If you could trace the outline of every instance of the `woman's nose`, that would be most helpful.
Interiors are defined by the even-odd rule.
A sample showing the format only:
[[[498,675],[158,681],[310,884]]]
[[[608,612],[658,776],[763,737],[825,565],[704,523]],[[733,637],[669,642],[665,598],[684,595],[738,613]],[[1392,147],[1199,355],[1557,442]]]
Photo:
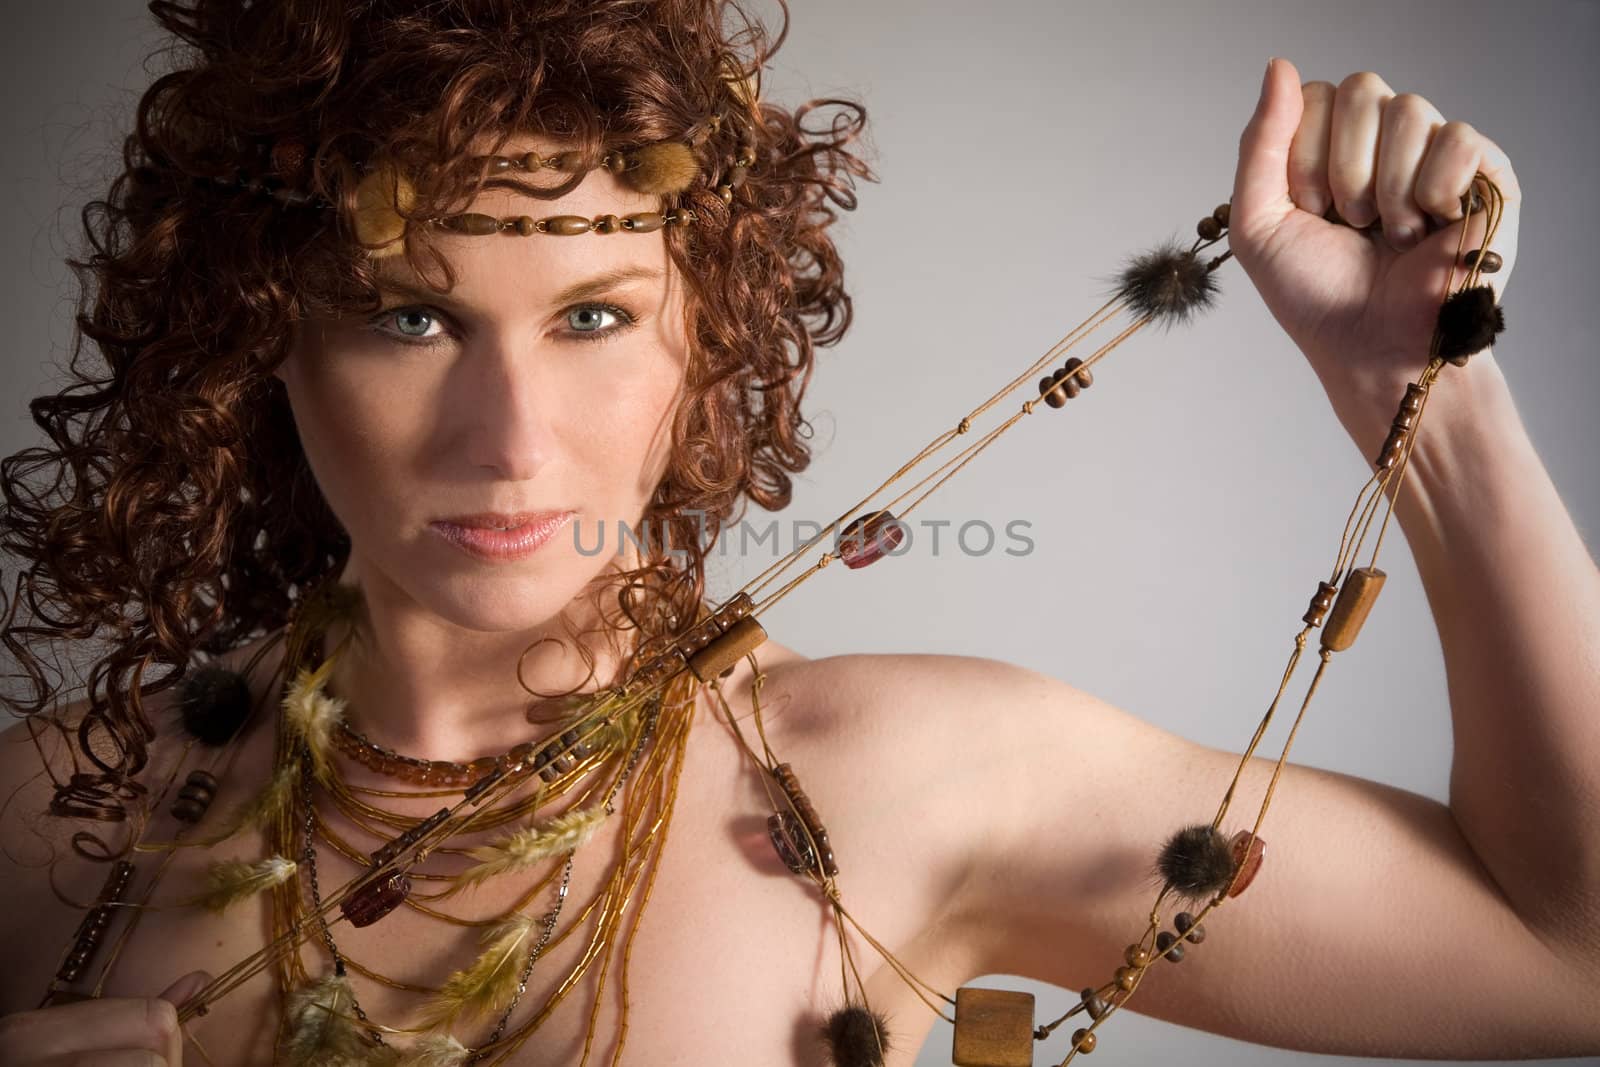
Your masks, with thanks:
[[[468,459],[474,466],[489,469],[505,480],[528,480],[535,476],[552,454],[555,399],[538,369],[537,353],[503,339],[484,339],[466,361],[470,379],[461,399],[464,404]]]

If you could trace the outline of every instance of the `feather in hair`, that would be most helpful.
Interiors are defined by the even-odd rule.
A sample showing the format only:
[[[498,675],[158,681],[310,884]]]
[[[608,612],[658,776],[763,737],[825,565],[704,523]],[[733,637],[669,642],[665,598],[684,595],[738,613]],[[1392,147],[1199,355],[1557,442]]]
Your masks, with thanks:
[[[343,973],[334,973],[295,991],[289,999],[287,1015],[289,1025],[282,1050],[284,1063],[291,1067],[354,1067],[367,1064],[377,1049],[362,1032],[352,1010],[354,1000],[348,979]]]
[[[424,1036],[402,1052],[397,1062],[397,1067],[461,1067],[465,1062],[470,1050],[465,1047],[451,1034],[431,1034]]]
[[[421,1029],[436,1029],[450,1024],[464,1016],[475,1016],[502,1010],[510,1004],[516,993],[525,956],[524,948],[535,921],[527,915],[515,915],[488,929],[483,940],[485,949],[471,967],[451,974],[439,992],[421,1011]]]
[[[281,856],[271,856],[253,863],[241,860],[225,860],[212,863],[207,870],[205,891],[185,903],[193,905],[201,905],[219,914],[235,903],[288,881],[296,872],[296,863]]]
[[[473,849],[468,854],[479,862],[461,875],[461,882],[473,884],[498,874],[525,869],[548,857],[573,851],[589,840],[607,815],[602,805],[586,809],[568,811],[541,824],[523,828],[503,837],[491,844]]]
[[[302,668],[286,694],[283,703],[287,726],[291,735],[304,743],[311,761],[312,773],[319,782],[328,783],[332,777],[332,732],[343,716],[345,701],[328,695],[322,689],[326,671],[332,661],[313,672]]]

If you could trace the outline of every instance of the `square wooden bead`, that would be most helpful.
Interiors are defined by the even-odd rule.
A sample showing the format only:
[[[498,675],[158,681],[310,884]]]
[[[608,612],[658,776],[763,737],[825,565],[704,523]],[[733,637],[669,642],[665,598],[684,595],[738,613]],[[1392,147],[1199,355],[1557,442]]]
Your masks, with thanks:
[[[1033,1043],[1034,997],[1031,993],[974,987],[962,987],[957,989],[952,1060],[954,1067],[1033,1067]]]

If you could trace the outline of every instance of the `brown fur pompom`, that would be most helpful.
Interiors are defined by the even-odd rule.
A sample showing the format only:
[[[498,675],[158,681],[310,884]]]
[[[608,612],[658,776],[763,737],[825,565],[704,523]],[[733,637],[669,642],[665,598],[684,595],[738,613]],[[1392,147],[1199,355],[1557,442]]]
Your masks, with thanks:
[[[886,1016],[859,1004],[850,1004],[833,1012],[828,1018],[822,1029],[822,1037],[827,1044],[833,1067],[883,1067],[883,1053],[891,1048]]]
[[[1170,241],[1131,260],[1119,275],[1117,295],[1128,303],[1137,317],[1150,316],[1167,326],[1187,323],[1195,313],[1211,308],[1218,290],[1212,273],[1199,258],[1176,243]]]
[[[1164,845],[1157,859],[1157,868],[1165,883],[1182,896],[1196,902],[1213,896],[1227,887],[1234,873],[1234,864],[1229,844],[1220,831],[1208,824],[1198,824],[1183,828],[1172,835]]]
[[[628,164],[618,177],[625,183],[640,193],[664,195],[681,192],[691,184],[699,172],[699,166],[690,148],[681,142],[667,141],[642,147],[628,154]]]
[[[220,746],[234,736],[250,714],[252,697],[244,676],[233,670],[212,664],[201,667],[184,679],[179,704],[182,724],[189,734],[207,746]]]
[[[1456,366],[1464,366],[1470,356],[1489,346],[1505,327],[1503,311],[1496,303],[1493,289],[1485,284],[1461,289],[1451,295],[1440,308],[1437,323],[1439,339],[1438,355]]]

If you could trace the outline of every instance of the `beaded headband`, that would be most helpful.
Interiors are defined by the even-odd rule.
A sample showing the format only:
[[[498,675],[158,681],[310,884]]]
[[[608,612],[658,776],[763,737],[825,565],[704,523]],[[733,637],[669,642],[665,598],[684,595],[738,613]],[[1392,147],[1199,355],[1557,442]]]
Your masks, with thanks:
[[[372,259],[386,258],[402,251],[408,220],[465,235],[511,234],[519,236],[642,233],[689,225],[697,216],[686,208],[615,215],[494,216],[478,212],[465,212],[420,219],[407,219],[416,202],[415,185],[393,160],[382,159],[356,165],[364,173],[356,187],[353,223],[356,237]],[[607,149],[596,163],[587,164],[581,152],[563,150],[547,157],[533,151],[512,155],[487,154],[469,157],[487,163],[489,177],[552,171],[579,176],[603,168],[632,190],[649,195],[671,196],[688,190],[702,171],[694,152],[729,121],[721,113],[710,115],[683,140],[663,140],[626,149]],[[231,177],[211,176],[212,182],[271,197],[286,206],[327,210],[335,203],[304,188],[309,153],[304,142],[289,136],[278,140],[264,151],[259,172],[239,167]],[[737,150],[712,189],[725,206],[732,204],[735,189],[744,184],[756,159],[754,140],[747,124],[739,123]],[[730,95],[742,109],[754,114],[759,93],[752,76],[744,76],[730,66],[723,76]]]

